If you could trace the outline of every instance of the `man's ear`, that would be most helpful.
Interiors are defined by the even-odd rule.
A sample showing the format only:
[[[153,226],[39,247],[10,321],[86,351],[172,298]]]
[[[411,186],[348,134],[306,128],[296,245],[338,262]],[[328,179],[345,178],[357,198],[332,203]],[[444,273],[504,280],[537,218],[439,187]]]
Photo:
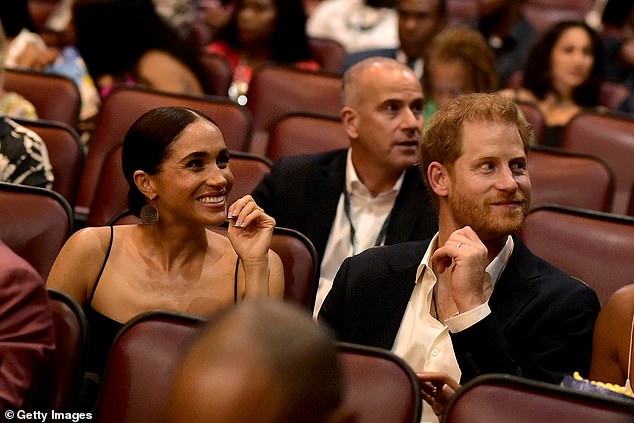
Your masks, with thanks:
[[[438,197],[445,197],[449,194],[450,179],[449,170],[442,164],[436,161],[430,163],[427,169],[427,177],[428,183],[430,187]]]
[[[155,199],[157,196],[150,175],[144,171],[138,170],[134,172],[133,178],[136,186],[141,193],[151,200]]]
[[[342,123],[347,134],[350,139],[354,139],[358,138],[358,115],[355,109],[346,106],[342,108],[340,114]]]

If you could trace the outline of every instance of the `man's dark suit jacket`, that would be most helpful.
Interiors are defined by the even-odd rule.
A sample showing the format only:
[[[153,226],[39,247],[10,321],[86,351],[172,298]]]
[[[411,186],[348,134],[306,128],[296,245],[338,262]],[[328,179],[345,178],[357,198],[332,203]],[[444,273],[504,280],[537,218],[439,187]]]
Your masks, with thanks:
[[[258,205],[275,218],[278,226],[291,228],[302,232],[313,242],[321,262],[336,213],[337,204],[345,186],[345,176],[347,149],[339,149],[331,152],[307,155],[284,157],[277,160],[271,172],[261,181],[252,194]],[[387,230],[385,244],[388,245],[407,241],[427,239],[437,231],[437,216],[417,168],[407,170],[400,192],[397,197]]]
[[[462,374],[463,383],[478,375],[488,373],[506,373],[558,384],[565,374],[572,374],[575,370],[585,375],[589,369],[593,328],[600,306],[596,295],[592,289],[580,281],[569,276],[532,254],[518,238],[514,237],[515,247],[506,267],[494,287],[489,303],[491,314],[471,327],[458,333],[450,334],[453,346]],[[335,331],[339,340],[388,349],[392,348],[414,286],[416,271],[429,244],[429,240],[371,249],[345,260],[335,278],[333,286],[319,313],[319,321],[329,324]]]

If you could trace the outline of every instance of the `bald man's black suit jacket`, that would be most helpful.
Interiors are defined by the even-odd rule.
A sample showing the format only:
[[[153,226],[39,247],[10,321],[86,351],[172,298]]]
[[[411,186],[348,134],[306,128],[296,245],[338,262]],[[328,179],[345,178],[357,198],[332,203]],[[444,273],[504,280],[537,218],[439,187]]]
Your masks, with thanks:
[[[590,363],[593,328],[600,306],[597,296],[591,288],[532,254],[518,238],[514,237],[515,247],[506,267],[494,287],[489,303],[491,314],[468,329],[451,335],[452,344],[462,372],[462,383],[483,373],[506,373],[558,384],[565,375],[578,371],[587,375]],[[393,345],[414,286],[417,269],[430,240],[370,249],[343,262],[319,314],[319,323],[327,323],[334,329],[339,340],[390,349]]]
[[[294,229],[303,233],[311,240],[317,251],[320,262],[323,256],[334,219],[339,198],[345,187],[345,177],[347,148],[323,153],[306,155],[283,157],[276,161],[270,174],[264,177],[252,194],[258,205],[275,218],[277,225]],[[417,167],[407,169],[401,189],[397,197],[386,233],[385,245],[409,241],[427,239],[437,231],[437,214],[431,203]]]

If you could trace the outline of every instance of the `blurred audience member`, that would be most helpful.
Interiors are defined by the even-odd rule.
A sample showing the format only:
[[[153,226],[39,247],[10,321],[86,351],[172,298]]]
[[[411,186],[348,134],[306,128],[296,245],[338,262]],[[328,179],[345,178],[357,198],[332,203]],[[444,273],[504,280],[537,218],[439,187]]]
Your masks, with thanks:
[[[306,17],[301,0],[236,0],[233,5],[234,11],[230,21],[219,33],[216,41],[207,47],[208,52],[221,54],[227,57],[233,69],[234,79],[229,91],[229,97],[243,105],[246,104],[246,96],[253,71],[259,66],[269,62],[293,65],[303,69],[317,70],[319,66],[317,62],[311,59],[305,27]]]
[[[18,124],[6,116],[0,115],[0,181],[27,185],[50,189],[54,178],[46,146],[42,139],[34,132]]]
[[[396,8],[398,15],[398,26],[399,46],[394,48],[365,50],[349,54],[344,65],[344,71],[352,65],[368,57],[377,56],[389,57],[406,64],[413,69],[420,79],[423,75],[424,53],[431,47],[433,38],[446,26],[447,19],[446,14],[446,0],[396,0]]]
[[[600,85],[602,81],[603,61],[603,51],[601,42],[595,31],[582,21],[562,21],[553,25],[548,31],[544,33],[532,48],[523,71],[522,87],[517,89],[506,89],[500,92],[505,96],[536,103],[544,115],[545,123],[542,141],[543,145],[560,146],[564,127],[572,117],[585,108],[594,108],[599,106]]]
[[[630,89],[630,97],[618,109],[622,111],[634,114],[634,5],[633,1],[609,0],[603,10],[602,19],[603,29],[601,34],[606,53],[605,68],[605,78],[623,83]]]
[[[443,31],[434,39],[426,59],[427,68],[423,79],[424,91],[426,95],[426,101],[424,111],[424,121],[427,123],[433,114],[457,95],[478,92],[492,92],[498,90],[498,79],[496,67],[495,54],[479,31],[464,27],[462,28],[449,28]]]
[[[307,31],[310,37],[334,39],[342,44],[348,53],[352,53],[363,50],[387,48],[396,48],[399,43],[397,29],[397,14],[394,8],[395,0],[323,0],[314,7],[307,23]]]
[[[0,115],[6,115],[18,118],[37,119],[37,112],[33,104],[21,95],[15,92],[8,92],[4,89],[5,69],[4,62],[7,54],[8,42],[4,32],[3,26],[0,22]]]
[[[634,360],[634,283],[620,288],[610,296],[599,314],[595,327],[593,340],[592,361],[590,370],[589,379],[622,386],[627,385],[632,393],[631,382],[634,378],[634,368],[631,364]]]
[[[73,21],[77,42],[77,46],[86,64],[102,95],[107,95],[117,84],[139,84],[158,90],[176,93],[195,94],[211,92],[211,88],[205,87],[205,72],[198,58],[198,52],[180,37],[157,13],[151,0],[75,0],[73,12]]]
[[[332,423],[355,422],[354,415],[343,405],[344,389],[343,375],[333,336],[325,329],[315,324],[305,310],[289,303],[270,300],[251,300],[234,307],[229,307],[213,315],[186,351],[173,380],[168,415],[171,423],[196,423],[211,422],[234,423]]]
[[[9,410],[29,409],[33,405],[34,395],[39,383],[43,383],[42,372],[46,370],[55,347],[52,316],[46,290],[42,278],[29,263],[14,253],[7,245],[0,241],[0,415],[5,416],[5,412]]]

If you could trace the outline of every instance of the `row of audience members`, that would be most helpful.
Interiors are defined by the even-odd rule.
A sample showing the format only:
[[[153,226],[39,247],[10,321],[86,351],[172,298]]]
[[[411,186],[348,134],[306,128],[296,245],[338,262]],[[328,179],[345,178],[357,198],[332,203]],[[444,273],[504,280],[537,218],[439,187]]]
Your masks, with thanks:
[[[344,104],[341,115],[350,143],[350,149],[280,160],[254,193],[229,206],[225,201],[232,184],[229,156],[219,129],[207,117],[188,109],[167,107],[147,112],[133,125],[124,139],[123,170],[131,188],[130,207],[143,221],[140,225],[86,228],[74,234],[63,248],[51,270],[46,286],[66,292],[85,308],[93,334],[91,371],[102,373],[108,348],[119,328],[138,313],[159,308],[207,316],[224,305],[243,302],[250,297],[282,297],[284,284],[281,261],[269,248],[274,224],[302,230],[317,247],[321,271],[314,315],[320,325],[331,327],[339,340],[390,349],[411,365],[424,383],[438,384],[438,396],[425,396],[424,420],[433,422],[456,387],[481,373],[502,372],[554,383],[575,371],[587,376],[591,364],[592,336],[600,306],[593,290],[531,254],[516,235],[528,212],[531,190],[526,157],[532,131],[512,100],[493,94],[472,94],[455,98],[433,115],[423,138],[423,93],[415,71],[393,59],[372,57],[352,66],[344,77]],[[228,239],[206,228],[220,224],[229,218]],[[431,378],[428,372],[443,372],[444,379]]]
[[[319,65],[311,56],[308,44],[308,35],[338,39],[336,34],[377,23],[386,12],[393,17],[389,22],[391,36],[386,36],[387,29],[376,30],[381,36],[364,48],[347,48],[349,55],[343,70],[362,58],[377,55],[391,57],[409,65],[423,79],[424,62],[437,34],[448,28],[449,19],[446,0],[345,1],[352,10],[327,21],[336,22],[347,17],[351,21],[332,25],[343,27],[338,32],[333,28],[319,32],[310,29],[302,0],[235,0],[218,7],[199,6],[204,10],[222,14],[221,19],[208,18],[217,29],[213,36],[203,37],[199,46],[178,34],[192,31],[194,11],[187,1],[172,10],[172,19],[164,19],[170,13],[161,0],[76,0],[67,4],[73,36],[71,40],[86,63],[87,69],[104,96],[116,84],[131,83],[141,84],[162,90],[194,94],[209,92],[199,56],[204,51],[222,54],[228,58],[235,76],[229,95],[235,99],[246,93],[253,69],[266,62],[290,64],[307,69],[318,69]],[[481,7],[482,19],[477,29],[494,55],[486,54],[486,60],[491,61],[498,75],[490,90],[506,87],[509,76],[526,62],[526,87],[531,96],[521,92],[521,96],[542,103],[544,92],[560,90],[556,85],[553,58],[550,53],[559,40],[561,29],[553,29],[547,34],[519,37],[510,29],[523,21],[516,2],[491,1]],[[582,40],[592,62],[590,75],[582,68],[578,72],[587,85],[596,85],[605,76],[622,81],[631,88],[631,72],[634,61],[631,53],[633,8],[626,2],[609,1],[603,11],[603,37],[586,25],[585,29],[591,40]],[[508,73],[499,64],[510,43],[523,53],[512,60],[514,68]],[[576,107],[598,107],[598,95],[589,92],[572,96]],[[319,21],[320,9],[339,7],[338,0],[324,0],[310,18]],[[56,55],[45,51],[38,57],[49,64]],[[42,67],[31,60],[23,66]],[[603,58],[604,43],[608,54],[607,61]],[[571,96],[566,93],[554,93],[566,99]],[[625,103],[622,109],[632,112],[629,105]],[[359,23],[353,16],[364,16]],[[323,22],[312,27],[328,26]],[[23,26],[32,26],[26,21]]]

